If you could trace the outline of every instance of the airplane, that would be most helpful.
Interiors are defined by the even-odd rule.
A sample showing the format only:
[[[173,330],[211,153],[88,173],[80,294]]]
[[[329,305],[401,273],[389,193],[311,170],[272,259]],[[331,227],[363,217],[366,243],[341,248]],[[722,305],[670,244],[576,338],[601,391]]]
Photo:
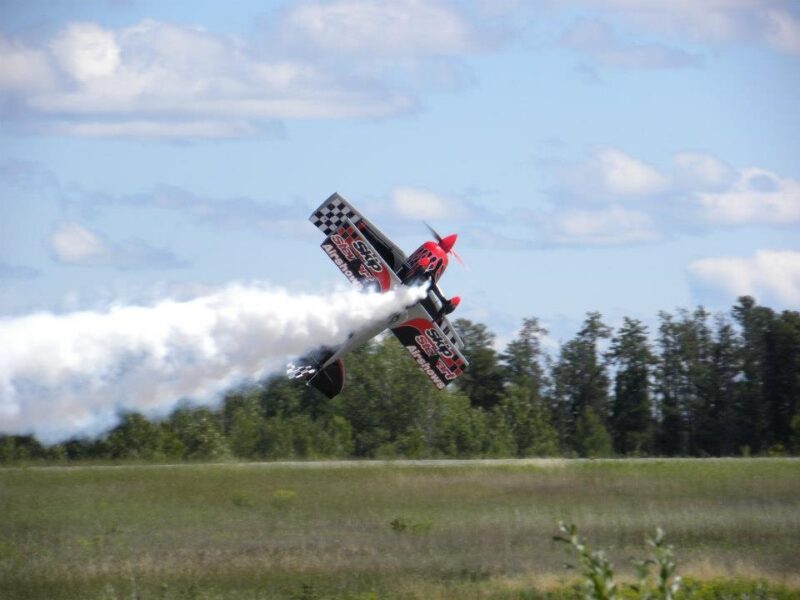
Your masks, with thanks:
[[[469,363],[462,353],[464,343],[446,316],[454,311],[461,301],[459,297],[446,298],[437,283],[447,267],[449,254],[462,262],[453,249],[458,235],[441,236],[428,226],[436,240],[423,243],[414,253],[408,256],[338,193],[334,193],[313,212],[308,219],[327,236],[320,247],[348,280],[360,288],[373,289],[384,293],[402,285],[412,286],[427,283],[429,287],[424,298],[382,321],[368,325],[352,333],[344,343],[335,347],[323,346],[312,351],[287,366],[287,376],[293,379],[302,379],[331,399],[342,392],[345,378],[344,356],[387,329],[391,330],[435,387],[442,390],[462,374]]]

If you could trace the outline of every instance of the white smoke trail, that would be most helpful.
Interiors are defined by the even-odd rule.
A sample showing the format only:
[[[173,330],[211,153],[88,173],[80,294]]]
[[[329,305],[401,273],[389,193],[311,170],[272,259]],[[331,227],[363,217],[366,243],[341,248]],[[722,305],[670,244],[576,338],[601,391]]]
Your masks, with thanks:
[[[41,313],[15,318],[0,319],[0,433],[21,435],[32,434],[45,443],[55,443],[72,437],[96,436],[116,425],[120,412],[137,411],[151,417],[169,414],[183,398],[199,404],[213,404],[224,390],[243,381],[257,379],[285,365],[286,359],[321,344],[333,344],[343,341],[349,332],[372,320],[382,319],[423,297],[424,289],[402,287],[388,294],[372,294],[350,291],[326,295],[296,295],[257,284],[236,285],[187,301],[163,300],[152,306],[115,306],[104,312],[88,311],[59,315]]]

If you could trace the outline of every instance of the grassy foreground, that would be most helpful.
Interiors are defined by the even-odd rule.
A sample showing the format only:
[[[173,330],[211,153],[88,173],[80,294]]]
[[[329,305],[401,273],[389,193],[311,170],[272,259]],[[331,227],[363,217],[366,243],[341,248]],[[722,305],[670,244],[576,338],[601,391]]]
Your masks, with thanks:
[[[522,463],[406,464],[338,463],[323,465],[243,464],[0,469],[0,598],[301,598],[533,598],[532,590],[563,589],[575,575],[563,567],[569,558],[552,539],[558,519],[576,523],[594,547],[607,549],[621,573],[630,572],[629,558],[644,556],[642,540],[660,524],[676,548],[680,574],[704,580],[720,577],[758,579],[792,589],[800,589],[800,461],[795,459],[623,460],[572,461],[554,459]]]

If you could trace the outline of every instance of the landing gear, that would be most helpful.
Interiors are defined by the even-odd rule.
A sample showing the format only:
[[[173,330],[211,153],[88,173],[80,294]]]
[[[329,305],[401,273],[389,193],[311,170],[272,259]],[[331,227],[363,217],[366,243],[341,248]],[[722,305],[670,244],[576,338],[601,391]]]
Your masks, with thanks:
[[[441,322],[444,316],[451,313],[456,309],[460,302],[460,296],[455,296],[450,299],[443,299],[442,306],[439,311],[438,311],[434,320],[437,324],[441,324]]]

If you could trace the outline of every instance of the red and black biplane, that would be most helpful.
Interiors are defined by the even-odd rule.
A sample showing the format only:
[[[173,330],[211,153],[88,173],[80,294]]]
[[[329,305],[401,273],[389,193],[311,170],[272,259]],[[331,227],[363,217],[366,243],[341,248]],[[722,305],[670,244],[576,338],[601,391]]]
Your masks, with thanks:
[[[383,293],[402,285],[429,284],[426,297],[384,320],[352,333],[345,342],[336,347],[320,347],[287,368],[288,377],[303,379],[332,399],[342,391],[345,373],[342,357],[388,328],[393,332],[434,386],[443,389],[462,374],[468,363],[462,353],[463,342],[446,316],[459,305],[459,297],[445,298],[437,284],[448,264],[448,254],[460,260],[453,250],[457,235],[441,237],[431,228],[436,241],[427,241],[408,257],[384,234],[338,194],[332,194],[310,217],[310,221],[326,235],[321,247],[341,272],[354,284],[363,288],[373,288]]]

